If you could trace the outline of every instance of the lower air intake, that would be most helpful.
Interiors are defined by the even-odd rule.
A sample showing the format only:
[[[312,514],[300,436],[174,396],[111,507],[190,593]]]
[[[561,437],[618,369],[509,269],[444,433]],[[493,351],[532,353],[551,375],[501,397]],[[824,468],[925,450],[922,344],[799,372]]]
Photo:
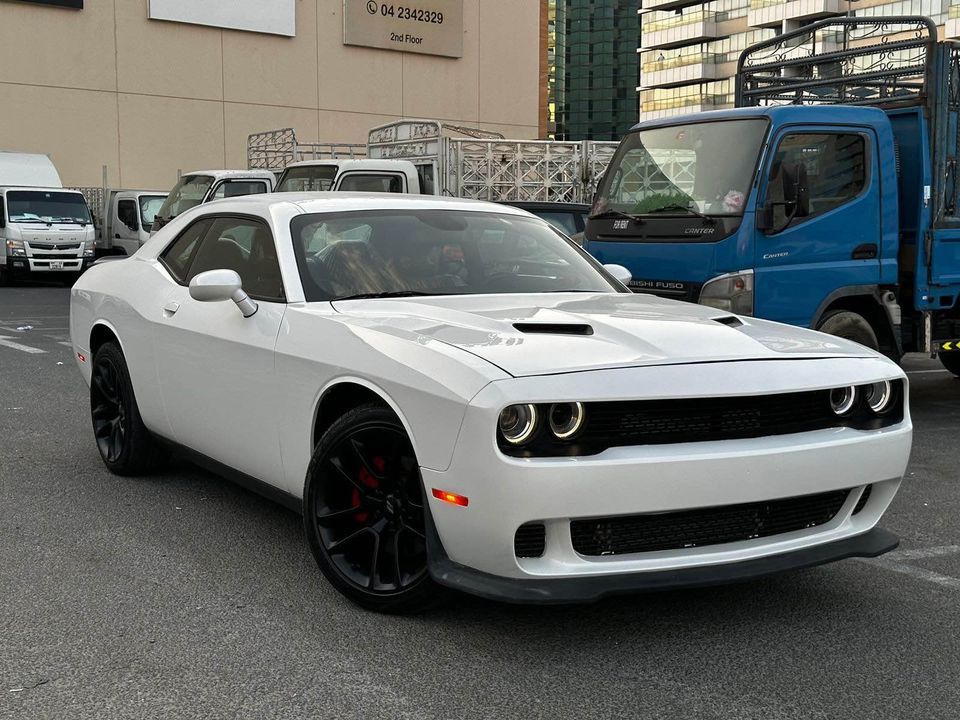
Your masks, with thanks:
[[[541,523],[528,523],[523,525],[516,531],[514,544],[515,548],[515,555],[519,558],[529,558],[540,557],[543,555],[545,547],[545,526]]]
[[[594,556],[637,553],[707,546],[772,536],[824,525],[836,516],[851,490],[840,490],[824,493],[760,502],[706,508],[686,511],[577,520],[571,522],[571,532],[574,549],[581,555]]]

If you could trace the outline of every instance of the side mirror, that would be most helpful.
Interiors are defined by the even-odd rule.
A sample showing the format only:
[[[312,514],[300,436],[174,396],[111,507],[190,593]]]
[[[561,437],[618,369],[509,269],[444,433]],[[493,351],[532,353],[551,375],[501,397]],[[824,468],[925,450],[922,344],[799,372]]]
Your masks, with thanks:
[[[625,285],[627,285],[632,279],[632,272],[623,266],[618,264],[603,264],[604,269],[618,281]]]
[[[201,302],[215,302],[233,300],[241,311],[244,317],[250,317],[258,311],[258,305],[243,291],[240,276],[235,271],[226,269],[218,269],[204,272],[195,276],[189,283],[189,293],[192,298]]]
[[[788,167],[784,165],[779,172],[783,201],[769,201],[757,210],[756,221],[757,229],[768,234],[775,234],[783,231],[792,223],[795,218],[809,216],[810,208],[809,191],[806,168],[801,162]],[[775,226],[774,213],[775,207],[783,207],[785,211],[785,219],[781,226]]]

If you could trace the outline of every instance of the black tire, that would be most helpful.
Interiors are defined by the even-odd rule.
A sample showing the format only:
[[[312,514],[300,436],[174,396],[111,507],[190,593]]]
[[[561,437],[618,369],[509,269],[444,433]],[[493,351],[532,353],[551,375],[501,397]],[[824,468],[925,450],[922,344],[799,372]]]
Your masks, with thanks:
[[[161,465],[168,455],[144,425],[140,415],[128,369],[121,348],[114,342],[107,342],[98,349],[93,359],[90,393],[91,415],[97,446],[106,467],[116,475],[133,476],[145,474]]]
[[[868,321],[862,316],[855,312],[844,310],[835,310],[825,314],[818,325],[817,329],[822,332],[856,342],[871,349],[879,351],[879,343],[876,333]]]
[[[410,441],[396,415],[381,403],[369,403],[345,413],[325,432],[316,447],[308,469],[304,493],[304,525],[310,548],[321,571],[337,590],[362,608],[382,613],[403,614],[419,613],[442,602],[447,593],[430,578],[427,566],[425,503],[419,468]]]
[[[938,356],[944,368],[958,377],[960,377],[960,352],[942,352],[938,354]]]

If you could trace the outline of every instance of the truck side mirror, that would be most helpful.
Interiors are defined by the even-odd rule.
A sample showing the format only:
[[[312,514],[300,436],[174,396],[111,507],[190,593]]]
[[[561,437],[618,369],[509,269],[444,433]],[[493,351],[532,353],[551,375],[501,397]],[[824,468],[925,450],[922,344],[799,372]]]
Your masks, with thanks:
[[[757,210],[756,223],[757,229],[768,234],[774,234],[784,231],[796,217],[807,217],[810,213],[809,191],[806,168],[802,163],[796,163],[789,167],[783,165],[779,172],[779,177],[781,188],[782,201],[769,201]],[[780,226],[775,226],[774,213],[775,207],[785,207],[785,220]]]

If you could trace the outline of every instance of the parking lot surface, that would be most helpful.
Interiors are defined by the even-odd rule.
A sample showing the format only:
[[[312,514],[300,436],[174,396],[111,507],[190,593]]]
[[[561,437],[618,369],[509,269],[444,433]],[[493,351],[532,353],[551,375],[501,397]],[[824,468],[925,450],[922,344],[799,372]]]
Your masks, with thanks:
[[[957,718],[960,706],[960,382],[924,356],[907,357],[916,432],[908,477],[882,524],[902,537],[901,549],[876,560],[854,560],[734,586],[626,597],[578,607],[517,607],[462,597],[435,613],[414,618],[381,616],[361,611],[340,597],[320,575],[304,543],[299,516],[179,460],[153,478],[124,479],[105,471],[93,441],[86,393],[68,344],[68,289],[38,285],[0,289],[0,718],[583,718]]]

